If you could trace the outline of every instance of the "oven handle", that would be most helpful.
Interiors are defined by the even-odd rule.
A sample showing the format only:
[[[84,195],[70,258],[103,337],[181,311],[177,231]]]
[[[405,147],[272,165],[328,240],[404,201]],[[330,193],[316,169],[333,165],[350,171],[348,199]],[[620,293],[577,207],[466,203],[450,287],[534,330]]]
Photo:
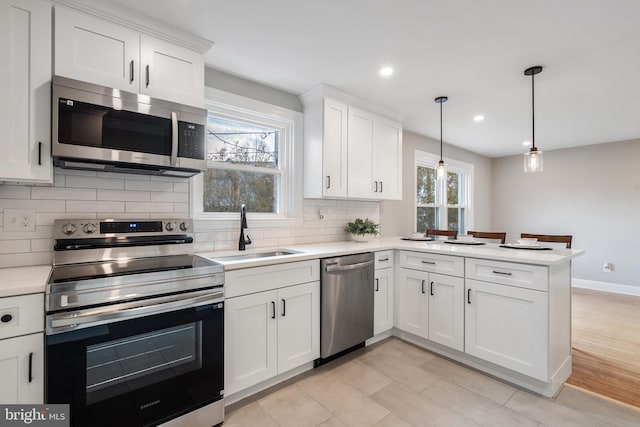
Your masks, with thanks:
[[[183,294],[119,304],[103,307],[79,310],[72,312],[49,315],[50,324],[50,333],[53,334],[73,329],[135,318],[153,314],[158,314],[179,309],[223,302],[223,291],[210,292],[212,290],[204,290],[196,293],[190,292],[187,296]]]

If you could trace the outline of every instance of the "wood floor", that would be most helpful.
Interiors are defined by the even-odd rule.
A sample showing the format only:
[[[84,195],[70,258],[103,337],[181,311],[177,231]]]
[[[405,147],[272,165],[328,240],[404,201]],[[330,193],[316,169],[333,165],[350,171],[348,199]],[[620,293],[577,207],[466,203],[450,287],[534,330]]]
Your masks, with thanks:
[[[611,398],[640,408],[640,297],[635,297],[581,289],[574,289],[572,294],[573,372],[567,383]]]

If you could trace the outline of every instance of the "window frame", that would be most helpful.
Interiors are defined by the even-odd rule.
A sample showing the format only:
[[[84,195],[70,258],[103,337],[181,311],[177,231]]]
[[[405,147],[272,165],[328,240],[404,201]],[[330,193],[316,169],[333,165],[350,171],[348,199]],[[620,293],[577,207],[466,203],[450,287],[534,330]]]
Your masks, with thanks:
[[[280,188],[278,200],[278,213],[264,213],[250,212],[246,215],[251,219],[251,227],[279,226],[302,221],[302,168],[298,165],[302,164],[303,113],[216,89],[205,87],[205,107],[209,114],[225,119],[275,128],[279,130],[278,169],[227,165],[222,169],[239,170],[250,172],[269,173],[280,177]],[[190,179],[190,190],[191,194],[190,215],[197,220],[212,221],[216,228],[226,228],[237,222],[239,213],[231,212],[203,212],[203,172]],[[208,167],[215,167],[215,162],[207,161]]]
[[[445,177],[448,172],[463,174],[464,177],[462,181],[464,190],[463,200],[463,204],[453,205],[448,205],[447,200],[447,196],[446,179],[437,179],[436,204],[418,205],[417,200],[417,169],[419,166],[431,168],[437,170],[437,166],[440,159],[439,155],[415,149],[413,173],[413,228],[416,232],[417,222],[417,208],[422,206],[431,207],[436,207],[439,211],[439,219],[438,229],[448,229],[448,208],[464,208],[464,222],[465,228],[464,233],[473,230],[474,224],[473,193],[474,171],[474,165],[472,164],[449,158],[443,157],[445,164]]]

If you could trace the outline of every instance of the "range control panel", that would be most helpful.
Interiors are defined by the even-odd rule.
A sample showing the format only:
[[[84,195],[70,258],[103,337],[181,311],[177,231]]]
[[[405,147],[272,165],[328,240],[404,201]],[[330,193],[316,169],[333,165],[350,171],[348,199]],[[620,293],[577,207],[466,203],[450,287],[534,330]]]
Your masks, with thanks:
[[[61,219],[54,221],[54,239],[71,239],[112,237],[137,235],[156,236],[182,234],[193,234],[193,225],[192,220],[188,219],[132,220],[101,220],[89,219],[85,220],[77,219]]]

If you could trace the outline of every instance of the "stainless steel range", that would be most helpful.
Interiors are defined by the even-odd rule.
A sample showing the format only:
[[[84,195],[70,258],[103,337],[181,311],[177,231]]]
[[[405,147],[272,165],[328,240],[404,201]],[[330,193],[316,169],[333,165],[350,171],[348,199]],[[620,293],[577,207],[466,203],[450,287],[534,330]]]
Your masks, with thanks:
[[[54,224],[54,265],[46,289],[46,403],[69,403],[71,407],[71,425],[76,426],[138,426],[167,425],[212,426],[222,422],[224,413],[224,317],[223,266],[208,259],[193,255],[193,226],[190,220],[165,219],[155,220],[57,220]]]

